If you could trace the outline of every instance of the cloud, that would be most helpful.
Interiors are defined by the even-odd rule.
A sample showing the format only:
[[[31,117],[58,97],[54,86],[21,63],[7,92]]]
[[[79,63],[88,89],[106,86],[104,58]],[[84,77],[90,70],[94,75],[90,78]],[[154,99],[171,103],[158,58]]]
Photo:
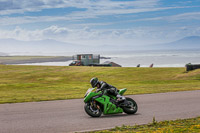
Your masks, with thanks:
[[[160,4],[160,0],[145,0],[123,1],[101,0],[98,1],[94,0],[37,0],[31,1],[23,0],[9,0],[0,0],[0,15],[4,15],[0,17],[0,26],[16,25],[34,23],[47,22],[70,21],[70,22],[79,20],[83,20],[91,18],[98,18],[101,16],[117,15],[130,14],[134,14],[148,12],[160,11],[165,10],[185,8],[190,8],[193,6],[182,6],[162,7]],[[55,15],[57,16],[51,16],[50,14],[42,15],[42,9],[65,8],[69,7],[73,7],[77,10],[68,13],[61,16]],[[186,18],[183,14],[178,16],[161,17],[163,16],[152,18],[146,18],[131,20],[134,21],[148,21],[163,20],[176,21],[179,19]],[[22,13],[26,12],[41,12],[41,16],[24,16]],[[200,17],[195,17],[194,14],[185,14],[185,16],[193,15],[187,18],[197,19]],[[8,14],[15,14],[17,13],[21,14],[23,15],[19,15],[11,16]],[[79,10],[84,9],[86,10]]]
[[[184,13],[176,15],[174,15],[169,18],[168,19],[168,20],[173,21],[188,20],[200,20],[200,12],[187,12],[189,13]]]
[[[182,13],[174,15],[174,10],[175,9],[181,9],[185,11],[187,10],[182,8],[193,8],[199,6],[171,6],[161,5],[163,1],[157,0],[137,0],[131,1],[97,0],[36,0],[32,1],[24,0],[0,0],[0,25],[4,30],[0,29],[0,38],[13,38],[19,40],[33,40],[54,39],[60,41],[77,43],[82,44],[107,44],[122,45],[126,43],[136,45],[138,44],[153,43],[173,40],[192,35],[198,35],[200,31],[199,25],[188,27],[186,21],[200,20],[200,12],[194,12]],[[53,9],[57,8],[63,8],[66,12],[68,7],[73,10],[61,15],[47,13],[50,10],[46,10],[45,15],[43,12],[44,9]],[[29,24],[38,25],[39,29],[29,30],[25,28],[24,24]],[[162,16],[164,13],[155,11],[172,10],[172,12],[165,14],[166,16]],[[154,26],[147,22],[155,21],[161,24]],[[11,30],[6,30],[7,26],[13,27],[17,25],[17,27]],[[116,21],[107,19],[110,16],[115,17]],[[137,25],[137,27],[133,26],[135,22],[145,22]],[[123,26],[127,24],[128,29],[122,29]],[[162,22],[166,22],[167,26],[162,26]],[[135,17],[130,18],[124,18],[131,15]],[[169,27],[168,23],[173,23],[173,25]],[[27,12],[31,12],[30,14],[26,16]],[[174,22],[181,22],[181,24],[174,23]],[[143,13],[140,17],[138,13]],[[149,15],[147,14],[150,12],[154,12]],[[46,27],[51,24],[53,26]],[[37,12],[35,17],[34,12]],[[148,17],[150,16],[157,16],[155,17]],[[153,14],[155,12],[158,14]],[[173,13],[170,17],[171,13]],[[143,26],[148,25],[150,26]]]
[[[146,0],[124,1],[120,1],[102,0],[98,1],[94,0],[56,0],[58,1],[52,0],[36,0],[32,1],[22,0],[9,0],[4,0],[0,1],[0,15],[2,15],[0,18],[0,25],[4,26],[9,25],[15,25],[31,23],[45,22],[64,21],[73,21],[85,19],[90,18],[96,18],[100,16],[106,15],[125,14],[133,13],[146,12],[159,10],[163,10],[160,8],[155,8],[158,4],[158,0],[150,0],[146,1]],[[57,15],[52,17],[49,13],[49,15],[42,16],[42,11],[43,9],[64,8],[69,8],[67,7],[72,7],[77,8],[75,12],[64,14],[61,16],[57,16]],[[26,12],[41,12],[41,16],[26,16],[22,13]],[[23,15],[20,15],[10,16],[10,14],[21,14]],[[79,11],[81,10],[80,9],[86,9],[84,10]]]
[[[37,12],[43,10],[43,9],[56,8],[68,7],[67,4],[69,3],[65,2],[67,3],[63,2],[66,0],[36,0],[31,1],[23,0],[1,0],[0,3],[0,13],[1,15],[12,14],[28,12]]]
[[[70,30],[64,27],[59,27],[54,25],[52,26],[51,26],[45,29],[39,31],[39,33],[41,36],[41,38],[46,39],[53,39],[62,41],[64,37],[65,39],[68,35],[70,31]]]
[[[28,30],[17,27],[13,30],[0,30],[0,38],[11,38],[19,40],[28,41],[38,40],[51,39],[64,42],[80,44],[87,45],[103,45],[101,44],[108,45],[137,45],[148,44],[166,42],[174,41],[175,40],[180,39],[186,36],[199,35],[200,33],[200,27],[186,27],[188,26],[180,27],[140,27],[128,29],[92,29],[88,27],[86,27],[79,29],[70,29],[66,27],[61,27],[54,25],[51,26],[43,29],[32,30]]]
[[[147,0],[149,1],[144,0],[126,1],[120,1],[102,0],[98,1],[90,0],[48,0],[36,0],[32,1],[22,0],[1,0],[0,3],[0,14],[4,14],[23,13],[28,11],[37,12],[35,11],[40,11],[44,9],[57,8],[65,8],[70,7],[81,8],[85,8],[89,10],[101,10],[112,9],[117,8],[124,9],[128,7],[130,8],[133,7],[141,8],[148,7],[153,7],[157,5],[158,1],[159,0]]]
[[[187,20],[191,21],[196,20],[200,20],[200,12],[187,12],[189,13],[184,13],[168,16],[162,16],[156,17],[146,18],[134,19],[136,20],[122,21],[125,22],[132,22],[147,21],[162,21],[160,20],[164,21],[173,22]],[[179,7],[182,8],[188,8],[186,7]]]
[[[130,9],[116,9],[98,10],[80,11],[74,12],[70,14],[59,16],[26,16],[8,17],[8,16],[0,18],[0,25],[4,26],[9,25],[15,25],[33,23],[47,22],[66,21],[74,21],[92,18],[97,18],[98,16],[113,15],[132,14],[136,13],[149,12],[164,10],[174,9],[181,8],[191,8],[187,6],[188,7],[171,7],[153,8],[148,8]],[[195,12],[197,13],[187,13],[178,15],[162,17],[148,18],[139,19],[131,20],[132,22],[137,21],[145,21],[160,20],[164,20],[175,21],[183,19],[198,19],[200,18],[199,15],[199,12]],[[100,25],[104,25],[106,24],[102,24]],[[196,16],[194,15],[198,15],[198,16]]]
[[[18,40],[27,41],[38,40],[49,39],[53,39],[57,40],[65,38],[68,34],[68,33],[70,30],[64,27],[59,27],[55,25],[53,25],[49,27],[44,29],[38,30],[39,29],[33,30],[29,30],[23,29],[17,26],[14,30],[0,30],[0,36],[2,39],[5,38],[12,38]]]

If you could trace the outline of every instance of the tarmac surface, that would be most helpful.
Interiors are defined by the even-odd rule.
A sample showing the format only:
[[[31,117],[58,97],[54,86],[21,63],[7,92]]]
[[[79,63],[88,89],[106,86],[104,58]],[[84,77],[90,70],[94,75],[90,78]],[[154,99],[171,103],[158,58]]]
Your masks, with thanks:
[[[133,115],[122,114],[110,115],[104,115],[99,118],[92,118],[85,113],[83,99],[65,100],[52,101],[38,102],[25,103],[7,104],[0,104],[0,133],[61,133],[76,132],[96,130],[112,128],[116,126],[129,125],[142,124],[146,124],[153,121],[152,120],[155,116],[156,121],[169,120],[197,117],[200,116],[200,90],[195,91],[174,92],[153,94],[136,95],[132,95],[126,96],[132,98],[138,103],[139,109],[137,113]]]

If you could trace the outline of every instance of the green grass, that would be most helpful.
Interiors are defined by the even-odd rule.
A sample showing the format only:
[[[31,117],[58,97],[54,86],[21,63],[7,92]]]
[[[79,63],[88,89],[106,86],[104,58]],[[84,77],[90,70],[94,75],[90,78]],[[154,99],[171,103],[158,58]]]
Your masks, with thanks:
[[[93,133],[128,133],[199,133],[200,131],[200,117],[196,117],[198,118],[193,118],[180,120],[170,121],[165,121],[159,122],[153,121],[152,123],[145,125],[126,126],[124,125],[121,127],[117,127],[109,130],[95,131],[89,133]]]
[[[119,89],[122,88],[127,88],[128,90],[125,94],[136,94],[153,93],[157,93],[175,91],[197,90],[200,89],[200,70],[196,70],[185,74],[185,68],[125,68],[103,67],[87,67],[49,66],[30,66],[0,65],[0,103],[30,102],[35,101],[56,100],[78,98],[83,98],[84,95],[87,89],[91,87],[89,82],[92,77],[97,77],[101,80],[113,85]]]

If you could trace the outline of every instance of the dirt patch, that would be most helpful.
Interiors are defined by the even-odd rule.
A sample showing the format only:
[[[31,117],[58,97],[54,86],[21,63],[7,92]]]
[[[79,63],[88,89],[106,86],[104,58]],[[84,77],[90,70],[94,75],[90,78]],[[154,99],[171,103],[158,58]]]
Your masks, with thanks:
[[[200,75],[200,69],[196,69],[196,70],[191,71],[180,74],[179,74],[173,79],[185,79],[191,77],[193,77],[197,75]]]

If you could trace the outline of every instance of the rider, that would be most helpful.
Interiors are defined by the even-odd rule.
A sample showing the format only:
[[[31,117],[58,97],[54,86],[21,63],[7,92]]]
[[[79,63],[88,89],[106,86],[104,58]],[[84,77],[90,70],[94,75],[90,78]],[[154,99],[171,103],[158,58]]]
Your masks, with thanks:
[[[107,82],[101,81],[99,81],[98,78],[95,77],[91,79],[90,82],[93,88],[97,87],[97,91],[103,90],[105,94],[109,94],[117,97],[118,101],[122,101],[125,100],[125,97],[120,95],[117,91],[117,88],[111,85],[106,83]]]

